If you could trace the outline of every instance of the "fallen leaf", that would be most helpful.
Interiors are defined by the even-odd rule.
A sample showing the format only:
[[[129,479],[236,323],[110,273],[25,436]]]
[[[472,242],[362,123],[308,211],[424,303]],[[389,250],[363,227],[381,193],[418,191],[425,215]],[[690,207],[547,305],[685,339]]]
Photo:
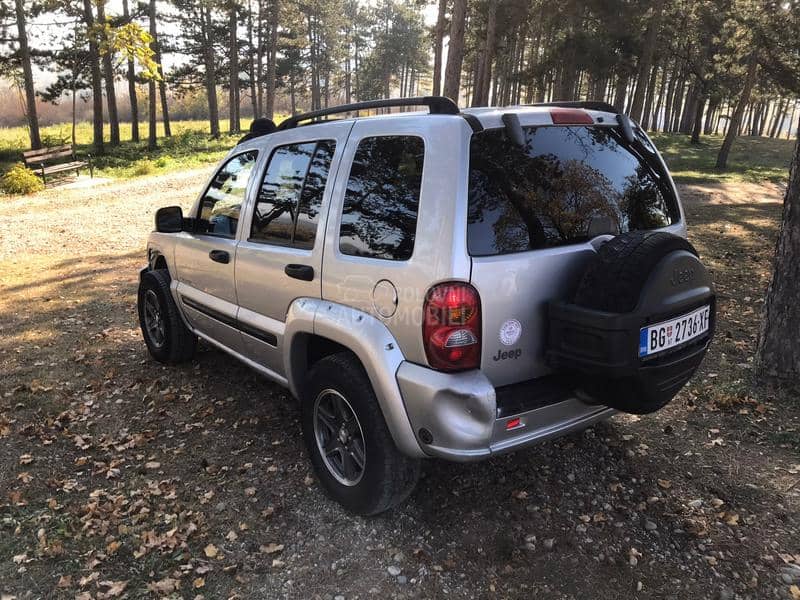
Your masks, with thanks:
[[[657,482],[659,487],[663,489],[667,489],[671,488],[672,484],[670,480],[662,479],[658,479]]]
[[[270,544],[260,546],[259,549],[260,552],[266,554],[271,554],[283,551],[285,545],[281,544],[270,543]]]
[[[231,542],[237,541],[238,537],[238,536],[235,531],[231,530],[226,536],[226,539]]]
[[[738,525],[739,517],[739,515],[735,513],[727,513],[726,517],[725,518],[725,522],[729,525],[735,526]]]
[[[146,462],[145,467],[146,469],[153,470],[159,469],[161,467],[161,463],[156,461]]]
[[[796,585],[791,585],[789,589],[789,591],[793,600],[800,600],[800,588]]]
[[[169,593],[180,589],[180,580],[168,577],[156,582],[151,582],[147,584],[147,589],[150,591],[160,593]]]
[[[72,586],[72,575],[62,575],[59,579],[57,585],[58,588],[68,588]]]
[[[26,465],[32,463],[34,459],[33,459],[32,455],[28,454],[24,454],[20,456],[19,460],[19,464],[24,465]]]
[[[245,489],[245,495],[249,497],[255,496],[256,492],[256,488],[252,487],[249,487]]]
[[[110,598],[118,596],[124,592],[128,584],[128,581],[102,581],[97,584],[101,587],[107,587],[108,589],[103,593],[98,595],[98,598]]]
[[[525,491],[516,491],[512,492],[512,494],[515,499],[522,500],[527,499],[528,495],[529,494]]]
[[[216,546],[212,544],[209,544],[204,548],[204,552],[207,558],[215,558],[218,554],[218,550]]]
[[[195,589],[199,589],[205,586],[205,580],[203,577],[199,577],[193,580],[193,586]]]

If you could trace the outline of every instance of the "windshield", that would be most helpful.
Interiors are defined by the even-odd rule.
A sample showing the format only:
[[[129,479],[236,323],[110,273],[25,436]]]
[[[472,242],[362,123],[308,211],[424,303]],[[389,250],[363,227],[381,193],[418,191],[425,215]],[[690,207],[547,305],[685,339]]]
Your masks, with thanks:
[[[669,180],[647,138],[639,130],[633,144],[626,142],[617,128],[606,126],[543,126],[524,128],[526,145],[521,148],[508,138],[504,129],[487,130],[473,135],[470,151],[468,236],[468,250],[474,256],[503,254],[583,242],[601,234],[618,234],[633,230],[654,229],[671,225],[679,220],[679,210]]]

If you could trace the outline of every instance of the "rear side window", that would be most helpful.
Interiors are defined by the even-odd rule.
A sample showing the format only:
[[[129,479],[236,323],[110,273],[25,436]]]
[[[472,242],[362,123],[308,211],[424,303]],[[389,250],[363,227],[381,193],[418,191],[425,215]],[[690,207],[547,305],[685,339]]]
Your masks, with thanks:
[[[241,207],[245,199],[247,185],[257,157],[257,152],[253,150],[237,155],[226,162],[214,176],[200,203],[199,218],[205,233],[229,237],[235,236],[240,215]]]
[[[339,243],[342,254],[400,261],[411,258],[414,245],[424,157],[424,141],[418,136],[383,136],[362,139],[354,156],[344,200]]]
[[[332,140],[288,145],[277,148],[271,157],[258,193],[249,240],[307,249],[313,249],[322,201],[335,145]]]
[[[582,242],[602,234],[618,234],[633,230],[654,229],[674,224],[679,218],[678,207],[667,176],[646,138],[639,137],[632,145],[626,142],[617,128],[604,126],[560,127],[525,128],[526,144],[524,148],[516,145],[508,139],[504,130],[490,130],[473,135],[470,151],[468,233],[468,249],[472,256],[497,255]]]

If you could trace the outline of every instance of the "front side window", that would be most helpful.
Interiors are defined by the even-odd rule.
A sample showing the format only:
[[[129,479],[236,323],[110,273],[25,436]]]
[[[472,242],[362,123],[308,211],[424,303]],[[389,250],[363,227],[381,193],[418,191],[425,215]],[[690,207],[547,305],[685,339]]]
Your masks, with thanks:
[[[245,199],[247,185],[257,157],[257,151],[253,150],[235,156],[225,163],[216,174],[201,200],[199,215],[200,224],[202,232],[227,237],[235,236],[242,205]]]
[[[526,143],[523,148],[512,143],[502,129],[490,130],[473,135],[470,151],[468,231],[468,249],[472,256],[496,255],[583,242],[603,233],[615,235],[629,231],[661,228],[679,221],[679,213],[669,179],[646,138],[640,135],[633,143],[628,143],[617,128],[606,126],[544,126],[525,128]]]
[[[321,141],[287,145],[277,148],[271,158],[258,193],[249,240],[307,249],[313,248],[322,200],[335,147],[335,141]]]
[[[343,254],[391,260],[408,260],[412,255],[415,237],[424,158],[424,141],[418,136],[381,136],[362,139],[353,160],[344,200],[340,233],[340,250]]]

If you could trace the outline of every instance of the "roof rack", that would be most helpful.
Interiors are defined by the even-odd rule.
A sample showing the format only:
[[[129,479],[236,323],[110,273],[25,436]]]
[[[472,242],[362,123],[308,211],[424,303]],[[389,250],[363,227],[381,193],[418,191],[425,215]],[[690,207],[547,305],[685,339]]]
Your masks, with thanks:
[[[616,114],[620,112],[619,110],[609,103],[596,101],[552,101],[550,102],[545,102],[521,105],[524,106],[547,106],[567,108],[578,108],[608,112]]]
[[[455,102],[448,97],[440,96],[419,97],[373,100],[341,105],[296,115],[288,118],[278,125],[277,130],[285,130],[297,127],[302,121],[313,120],[330,115],[373,109],[412,106],[427,106],[431,114],[437,114],[458,115],[460,111]]]

